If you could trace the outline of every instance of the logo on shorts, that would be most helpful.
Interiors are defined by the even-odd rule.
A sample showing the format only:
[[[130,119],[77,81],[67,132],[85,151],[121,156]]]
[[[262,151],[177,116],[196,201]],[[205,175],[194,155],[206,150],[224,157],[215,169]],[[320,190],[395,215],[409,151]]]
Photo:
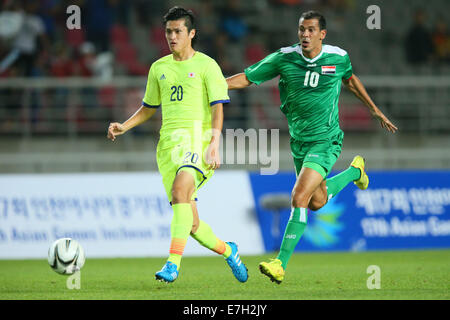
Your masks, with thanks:
[[[161,75],[160,80],[165,80],[166,78],[164,74],[162,74],[162,77]]]
[[[308,157],[313,157],[317,158],[321,156],[314,154],[308,154]]]

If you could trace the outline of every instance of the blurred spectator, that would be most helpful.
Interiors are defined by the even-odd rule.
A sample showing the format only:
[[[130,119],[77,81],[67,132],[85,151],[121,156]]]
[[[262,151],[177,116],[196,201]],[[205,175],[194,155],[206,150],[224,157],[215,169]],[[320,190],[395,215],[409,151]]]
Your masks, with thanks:
[[[414,22],[407,34],[405,44],[405,50],[407,61],[412,64],[418,65],[427,62],[430,58],[433,52],[433,44],[431,38],[431,34],[425,25],[425,12],[420,9],[415,12],[414,18]]]
[[[56,77],[67,77],[73,75],[73,63],[68,48],[64,44],[60,43],[54,47],[54,53],[51,60],[50,65],[50,75]]]
[[[353,0],[326,0],[322,2],[322,5],[325,5],[330,10],[336,10],[341,13],[343,13],[347,10],[354,5]],[[290,1],[288,0],[283,0],[286,1]]]
[[[25,16],[21,6],[20,6],[18,2],[14,2],[10,1],[5,3],[1,9],[0,14],[0,39],[3,44],[2,48],[8,45],[10,46],[12,42],[18,35],[22,28],[24,21]]]
[[[201,51],[210,56],[215,54],[214,44],[215,38],[217,35],[217,18],[215,12],[214,7],[212,2],[208,0],[201,0],[198,10],[194,10],[197,20],[196,19],[197,29],[197,36],[199,45],[198,46]]]
[[[290,6],[299,5],[304,1],[302,0],[271,0],[272,4],[275,5],[286,5]]]
[[[158,57],[162,57],[171,53],[169,48],[167,42],[165,35],[165,29],[162,23],[155,23],[151,26],[150,31],[150,43],[156,48],[159,53]]]
[[[243,13],[240,9],[240,4],[239,0],[227,0],[226,6],[221,10],[220,20],[219,18],[221,29],[229,36],[230,40],[237,42],[241,40],[247,33],[248,28],[243,18]]]
[[[113,66],[114,58],[112,53],[110,52],[103,52],[99,54],[98,55],[94,64],[94,75],[102,80],[110,80],[113,76]],[[146,74],[148,70],[146,67],[145,72]]]
[[[249,66],[263,59],[267,54],[267,53],[264,46],[264,41],[257,36],[258,32],[254,31],[256,32],[252,32],[247,43],[245,50],[245,55],[246,65]]]
[[[110,30],[113,24],[114,13],[113,12],[113,7],[116,3],[112,0],[90,0],[86,2],[82,15],[85,19],[86,36],[88,41],[94,44],[99,52],[108,51],[109,47],[109,40]]]
[[[443,62],[450,63],[450,38],[446,21],[441,17],[436,23],[432,35],[432,39],[434,47],[434,56],[438,62]]]
[[[75,49],[76,49],[82,44],[86,41],[85,38],[85,34],[83,30],[84,29],[75,29],[69,30],[71,29],[66,29],[65,32],[64,39],[67,44],[68,45]]]
[[[14,63],[18,67],[20,75],[25,76],[32,76],[35,63],[40,52],[47,50],[48,46],[48,41],[45,32],[45,26],[42,20],[36,13],[39,7],[39,3],[35,1],[28,0],[21,2],[13,1],[6,4],[1,17],[1,34],[8,44],[10,50],[8,54],[5,58],[10,61],[6,67]]]
[[[213,49],[210,53],[211,57],[215,59],[221,68],[224,75],[231,75],[235,73],[236,69],[231,61],[230,61],[227,48],[228,36],[224,33],[218,33],[214,39],[214,45]]]
[[[149,26],[152,24],[162,24],[164,14],[166,14],[169,8],[168,5],[169,5],[167,0],[135,0],[134,5],[138,23],[144,26]]]
[[[123,0],[109,0],[109,4],[111,8],[112,20],[113,24],[129,25],[127,24],[129,24],[130,2],[131,1]]]
[[[44,24],[46,32],[48,36],[52,41],[57,39],[57,31],[59,26],[63,21],[65,26],[65,9],[63,1],[47,0],[41,0],[35,2],[40,2],[40,4],[37,12]]]
[[[95,48],[93,44],[89,42],[85,42],[80,46],[78,54],[78,58],[76,62],[72,67],[74,75],[82,77],[92,77],[94,76],[102,79],[103,80],[108,80],[112,78],[113,74],[113,56],[111,52],[104,52],[97,54]]]
[[[93,44],[88,42],[85,42],[80,46],[78,54],[78,58],[75,64],[74,69],[74,75],[82,77],[89,77],[93,76],[94,72],[94,67],[96,56],[95,52],[95,48]]]
[[[170,53],[165,37],[162,17],[175,2],[163,0],[0,0],[0,76],[16,76],[46,75],[60,77],[73,76],[98,76],[111,77],[113,65],[117,73],[132,75],[145,75],[148,71],[147,63]],[[260,21],[260,10],[240,0],[215,1],[209,0],[195,0],[188,2],[197,17],[199,40],[197,49],[216,59],[220,64],[225,74],[231,74],[261,59],[267,54],[291,42],[295,31],[290,26],[279,21]],[[427,29],[424,11],[418,10],[405,38],[405,50],[408,63],[420,64],[430,60],[441,62],[449,61],[449,35],[446,21],[442,18],[435,24],[432,32]],[[260,2],[277,11],[278,20],[288,19],[307,5],[315,5],[326,11],[330,29],[327,36],[329,40],[338,38],[348,42],[341,32],[348,32],[348,16],[339,12],[350,10],[356,1],[352,0],[265,0]],[[81,8],[82,29],[68,30],[66,26],[66,7],[73,4]],[[382,35],[388,44],[392,38],[386,28]],[[358,42],[356,50],[369,47],[366,43]],[[397,47],[388,45],[389,50],[399,53]],[[387,16],[383,23],[394,23]],[[374,52],[382,49],[374,46],[370,50]],[[355,66],[360,63],[355,57]]]

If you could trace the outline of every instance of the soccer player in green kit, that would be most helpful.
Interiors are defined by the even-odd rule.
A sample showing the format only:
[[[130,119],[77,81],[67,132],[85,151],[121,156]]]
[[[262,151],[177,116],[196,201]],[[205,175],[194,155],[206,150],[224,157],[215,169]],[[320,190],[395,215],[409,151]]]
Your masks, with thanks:
[[[242,89],[254,83],[258,85],[263,82],[280,76],[279,83],[281,110],[287,117],[289,129],[291,150],[297,175],[297,179],[292,192],[291,201],[292,209],[278,256],[269,262],[262,262],[259,266],[260,271],[278,284],[283,280],[288,262],[307,224],[307,209],[318,210],[349,183],[354,182],[362,191],[368,187],[369,179],[364,169],[365,161],[361,156],[356,156],[347,170],[331,178],[326,178],[341,152],[343,133],[339,126],[338,103],[342,83],[367,106],[374,117],[379,120],[382,127],[393,133],[398,130],[372,101],[361,82],[353,72],[349,57],[346,51],[334,46],[322,44],[326,34],[326,22],[324,17],[316,11],[307,11],[300,16],[298,29],[299,43],[280,49],[248,68],[244,72],[227,78],[229,89]]]
[[[181,259],[187,240],[190,235],[202,245],[218,254],[223,255],[237,280],[241,282],[247,281],[248,277],[247,269],[240,259],[237,246],[234,242],[225,242],[217,238],[208,224],[199,218],[196,203],[197,190],[206,184],[216,169],[220,167],[219,143],[223,122],[223,104],[229,102],[226,82],[220,68],[214,60],[206,55],[193,49],[192,44],[196,34],[193,12],[174,6],[164,17],[166,39],[172,53],[154,62],[149,71],[145,95],[141,106],[136,113],[123,123],[111,123],[108,130],[108,138],[114,141],[117,136],[146,121],[154,114],[160,105],[162,109],[162,123],[157,150],[157,161],[167,195],[172,205],[173,215],[171,226],[171,241],[168,260],[162,269],[155,274],[156,279],[169,283],[175,281],[179,274]]]

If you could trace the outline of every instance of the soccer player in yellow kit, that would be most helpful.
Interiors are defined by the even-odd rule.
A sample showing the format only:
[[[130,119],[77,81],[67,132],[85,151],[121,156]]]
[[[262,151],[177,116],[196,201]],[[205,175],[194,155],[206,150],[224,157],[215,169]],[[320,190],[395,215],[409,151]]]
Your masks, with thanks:
[[[172,282],[178,278],[181,259],[189,234],[202,245],[219,254],[223,255],[237,280],[244,283],[248,278],[247,269],[240,259],[236,243],[225,242],[217,238],[208,224],[199,218],[195,200],[199,188],[205,185],[216,169],[220,167],[219,141],[223,123],[223,104],[229,102],[226,82],[219,66],[213,59],[202,53],[194,50],[192,45],[196,32],[194,25],[195,19],[192,12],[179,7],[173,7],[164,17],[166,39],[172,53],[154,62],[150,69],[144,99],[138,111],[122,124],[118,123],[111,123],[108,129],[108,138],[114,141],[117,136],[146,121],[154,114],[160,105],[162,109],[162,126],[160,132],[160,138],[157,148],[157,161],[167,195],[172,205],[173,215],[171,226],[171,242],[168,260],[162,269],[155,275],[157,280]]]

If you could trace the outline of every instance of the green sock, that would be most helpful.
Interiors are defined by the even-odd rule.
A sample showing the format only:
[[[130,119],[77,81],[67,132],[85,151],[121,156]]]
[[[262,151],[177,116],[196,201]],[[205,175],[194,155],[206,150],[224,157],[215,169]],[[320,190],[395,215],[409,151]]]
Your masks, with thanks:
[[[217,253],[222,255],[227,259],[231,254],[231,247],[223,241],[217,238],[213,232],[210,226],[204,221],[200,220],[199,226],[194,234],[190,235],[196,240],[203,246]]]
[[[328,199],[330,199],[339,193],[347,184],[360,178],[361,174],[360,169],[350,166],[349,168],[331,178],[326,180]]]
[[[178,203],[178,204],[172,204],[173,214],[171,225],[171,241],[168,261],[172,262],[177,265],[179,270],[182,255],[192,228],[193,220],[193,214],[192,209],[190,203]]]
[[[286,227],[283,239],[279,253],[277,259],[281,260],[283,269],[286,269],[289,260],[295,248],[304,232],[307,222],[307,208],[293,208],[291,212],[291,216]]]

